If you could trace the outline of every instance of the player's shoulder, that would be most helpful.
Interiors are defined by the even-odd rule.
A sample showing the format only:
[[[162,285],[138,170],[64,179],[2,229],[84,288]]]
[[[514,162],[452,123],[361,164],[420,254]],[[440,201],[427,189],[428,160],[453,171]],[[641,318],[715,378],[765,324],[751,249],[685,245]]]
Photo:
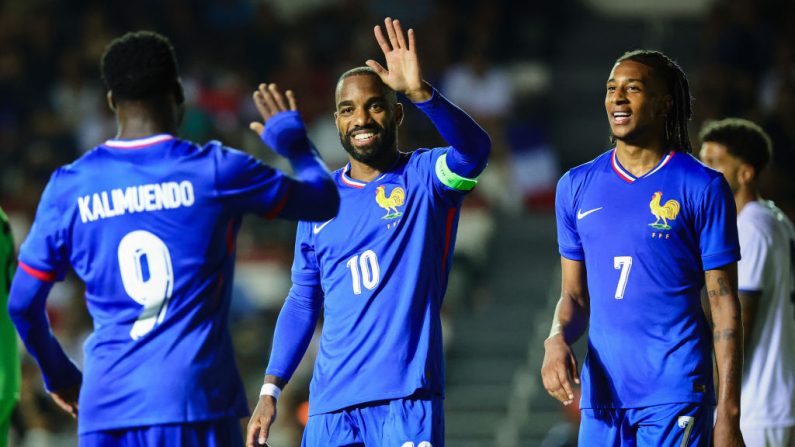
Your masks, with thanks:
[[[432,161],[445,153],[447,148],[437,148],[433,149],[425,148],[419,148],[407,153],[401,153],[401,156],[407,161],[406,166],[417,166]]]
[[[703,184],[704,186],[708,185],[717,179],[722,178],[722,174],[718,171],[706,165],[690,153],[682,152],[676,152],[671,161],[681,170],[684,171],[684,178],[690,182]]]
[[[778,224],[784,227],[792,225],[784,214],[773,202],[765,200],[756,200],[746,204],[738,215],[738,225],[741,230],[750,231],[755,231],[764,234],[770,234]]]
[[[573,185],[581,183],[587,178],[595,173],[600,171],[610,164],[613,148],[604,152],[595,158],[585,163],[576,166],[566,171],[559,181],[559,183],[566,182],[573,184]]]

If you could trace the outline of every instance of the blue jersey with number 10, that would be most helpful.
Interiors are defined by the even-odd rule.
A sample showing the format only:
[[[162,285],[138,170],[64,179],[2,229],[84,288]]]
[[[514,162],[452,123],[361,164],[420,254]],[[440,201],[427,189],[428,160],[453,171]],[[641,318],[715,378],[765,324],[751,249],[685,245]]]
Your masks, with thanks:
[[[92,150],[72,164],[56,170],[43,193],[33,227],[20,252],[20,267],[42,280],[62,279],[70,265],[85,283],[87,305],[94,322],[94,331],[85,343],[85,366],[79,405],[79,429],[80,433],[136,426],[190,422],[247,415],[248,409],[243,387],[236,369],[227,322],[234,264],[235,236],[245,211],[259,214],[278,213],[286,198],[288,177],[245,154],[213,142],[201,147],[165,134],[132,141],[111,140]]]
[[[310,415],[320,414],[362,403],[406,397],[421,389],[432,395],[442,395],[444,378],[441,326],[439,313],[446,287],[460,208],[465,192],[446,186],[437,173],[445,169],[445,155],[449,148],[431,150],[420,149],[410,154],[402,154],[396,166],[367,184],[349,178],[346,168],[334,173],[340,192],[341,206],[337,217],[324,223],[299,222],[292,276],[295,285],[322,289],[324,325],[310,390]],[[288,373],[269,368],[268,374],[289,377]]]
[[[582,408],[634,408],[673,403],[695,402],[714,403],[711,352],[711,333],[700,305],[700,292],[704,283],[704,272],[739,260],[735,205],[732,194],[721,174],[704,166],[688,154],[673,152],[666,154],[657,166],[644,176],[635,178],[621,166],[612,149],[592,161],[568,171],[558,183],[556,205],[559,248],[563,257],[585,263],[590,304],[589,347],[582,375]]]

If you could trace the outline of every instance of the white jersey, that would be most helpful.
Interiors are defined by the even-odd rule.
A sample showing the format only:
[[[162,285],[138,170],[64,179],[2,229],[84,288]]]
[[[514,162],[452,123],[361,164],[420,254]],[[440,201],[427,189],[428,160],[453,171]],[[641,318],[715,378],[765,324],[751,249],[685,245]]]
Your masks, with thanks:
[[[738,215],[738,227],[742,259],[738,263],[739,291],[761,293],[750,341],[750,347],[745,357],[741,403],[741,426],[751,428],[795,426],[795,303],[795,279],[793,275],[795,252],[795,230],[792,223],[772,202],[758,200],[747,204]]]

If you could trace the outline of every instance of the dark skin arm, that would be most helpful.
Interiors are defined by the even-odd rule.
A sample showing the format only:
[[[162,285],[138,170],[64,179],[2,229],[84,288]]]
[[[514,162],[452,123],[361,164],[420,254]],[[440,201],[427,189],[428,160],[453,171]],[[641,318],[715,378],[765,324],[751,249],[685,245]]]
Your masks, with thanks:
[[[273,397],[268,395],[264,395],[259,398],[258,403],[249,421],[247,428],[246,447],[266,446],[270,428],[277,416],[277,400]],[[279,377],[272,375],[266,375],[263,383],[270,383],[274,384],[283,390],[287,382]]]
[[[738,292],[741,306],[743,329],[743,350],[744,354],[748,354],[750,351],[750,340],[753,333],[755,320],[758,308],[758,304],[761,297],[761,292]]]
[[[561,291],[561,297],[556,307],[550,335],[544,343],[545,349],[545,354],[541,373],[544,386],[548,393],[565,405],[572,403],[574,395],[572,382],[576,384],[580,383],[577,360],[571,348],[572,344],[582,336],[588,325],[590,308],[585,266],[584,262],[571,260],[561,257],[562,278]]]
[[[743,330],[740,303],[737,291],[737,267],[735,262],[726,266],[705,272],[706,287],[713,323],[713,340],[719,387],[713,441],[713,445],[733,447],[745,445],[739,428]]]

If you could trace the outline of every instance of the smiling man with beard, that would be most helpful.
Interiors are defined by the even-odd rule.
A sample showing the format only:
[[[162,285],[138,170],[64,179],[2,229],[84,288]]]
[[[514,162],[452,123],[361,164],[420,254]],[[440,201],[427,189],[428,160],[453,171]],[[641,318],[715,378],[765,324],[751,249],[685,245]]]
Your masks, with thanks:
[[[384,20],[388,37],[376,26],[375,36],[386,58],[386,69],[374,61],[344,73],[337,84],[335,120],[343,146],[349,155],[350,163],[334,174],[342,198],[339,216],[324,223],[299,222],[292,273],[293,286],[278,318],[271,355],[259,401],[248,427],[247,446],[264,445],[276,413],[276,399],[305,353],[321,311],[325,320],[310,390],[310,416],[304,433],[303,446],[370,446],[441,447],[444,443],[442,404],[444,374],[440,310],[446,286],[461,203],[485,167],[491,146],[490,138],[469,116],[452,104],[422,79],[412,30],[405,36],[398,21]],[[396,131],[403,119],[403,107],[395,97],[399,91],[430,118],[450,147],[399,152]]]

